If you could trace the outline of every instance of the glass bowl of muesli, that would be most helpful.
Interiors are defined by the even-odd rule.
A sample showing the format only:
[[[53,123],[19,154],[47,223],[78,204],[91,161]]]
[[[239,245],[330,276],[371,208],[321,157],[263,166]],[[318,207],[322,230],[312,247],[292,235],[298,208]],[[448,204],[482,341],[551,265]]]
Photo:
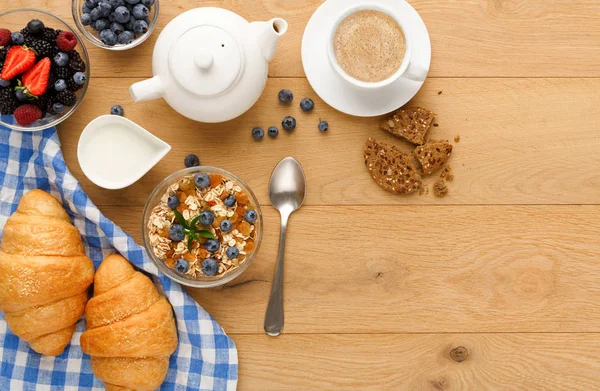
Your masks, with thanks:
[[[249,267],[258,251],[262,238],[262,214],[257,200],[253,192],[236,176],[226,171],[214,167],[203,166],[187,168],[172,174],[157,186],[146,203],[143,215],[143,241],[148,254],[159,270],[173,280],[187,286],[199,288],[208,288],[220,286],[232,280],[241,274]]]

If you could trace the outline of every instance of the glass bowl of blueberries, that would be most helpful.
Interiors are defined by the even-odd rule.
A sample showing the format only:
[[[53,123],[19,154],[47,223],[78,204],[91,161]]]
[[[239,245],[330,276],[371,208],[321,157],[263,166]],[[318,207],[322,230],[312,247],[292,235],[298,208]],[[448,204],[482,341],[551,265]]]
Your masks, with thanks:
[[[121,51],[133,48],[144,42],[152,33],[155,29],[159,13],[159,0],[72,0],[72,14],[77,27],[83,35],[93,44],[104,49]]]
[[[83,99],[89,83],[90,71],[88,54],[79,34],[61,18],[43,10],[23,8],[0,12],[0,124],[14,130],[27,131],[37,131],[53,127],[65,120],[76,110]]]
[[[199,159],[194,155],[189,155],[185,161],[187,168],[176,172],[169,176],[158,185],[151,194],[144,208],[142,224],[143,240],[147,254],[159,270],[169,278],[181,284],[196,288],[212,288],[226,284],[242,274],[254,260],[259,250],[263,233],[263,219],[258,199],[240,178],[224,170],[207,166],[199,166]]]

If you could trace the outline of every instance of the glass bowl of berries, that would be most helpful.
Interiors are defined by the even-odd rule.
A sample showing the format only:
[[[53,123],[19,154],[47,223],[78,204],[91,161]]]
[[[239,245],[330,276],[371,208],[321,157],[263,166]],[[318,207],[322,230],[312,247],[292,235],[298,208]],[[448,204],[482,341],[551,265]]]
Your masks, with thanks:
[[[77,27],[83,35],[93,44],[104,49],[121,51],[133,48],[144,42],[152,33],[155,29],[159,13],[159,0],[72,0],[72,14]]]
[[[0,13],[0,124],[14,130],[29,131],[37,131],[56,126],[70,116],[77,108],[81,102],[87,89],[90,74],[88,53],[79,36],[64,20],[46,11],[34,9],[17,9]]]
[[[263,231],[262,215],[259,204],[253,192],[236,176],[226,171],[214,167],[201,166],[189,168],[176,172],[168,177],[157,186],[147,201],[143,215],[143,239],[147,253],[159,270],[173,280],[187,286],[198,288],[210,288],[222,285],[241,275],[252,263],[260,247]]]

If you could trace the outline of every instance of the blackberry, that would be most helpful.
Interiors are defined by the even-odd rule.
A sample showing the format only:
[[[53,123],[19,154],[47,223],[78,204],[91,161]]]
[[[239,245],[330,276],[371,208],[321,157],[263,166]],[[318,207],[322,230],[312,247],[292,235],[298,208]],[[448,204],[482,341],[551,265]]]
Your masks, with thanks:
[[[32,49],[36,52],[38,59],[41,59],[45,57],[53,58],[53,45],[43,40],[38,38],[32,37],[25,39],[25,45]]]
[[[83,85],[79,85],[74,81],[73,77],[71,77],[65,81],[67,81],[67,86],[69,91],[75,92],[83,88]]]
[[[18,107],[19,103],[16,98],[12,88],[8,88],[0,89],[0,114],[4,115],[8,115],[13,114],[17,107]]]
[[[0,61],[4,62],[5,59],[9,49],[10,49],[11,46],[7,46],[1,49],[0,50]]]
[[[66,106],[73,106],[76,102],[77,99],[75,94],[73,92],[66,90],[68,91],[63,91],[59,93],[55,96],[56,102],[61,103]]]
[[[56,31],[52,28],[46,27],[42,37],[42,39],[49,43],[54,44],[55,44],[57,36]]]
[[[26,39],[30,37],[30,33],[28,29],[29,28],[23,28],[20,32],[23,36]]]
[[[41,109],[42,113],[46,113],[50,108],[49,106],[50,100],[50,96],[46,95],[41,95],[35,102],[36,105]]]
[[[48,77],[48,89],[51,89],[54,84],[55,84],[56,80],[57,80],[55,75],[51,71]]]
[[[72,72],[70,68],[66,67],[54,67],[53,71],[56,77],[56,79],[62,79],[66,81],[67,81],[73,77],[74,72]]]
[[[81,58],[79,54],[76,50],[71,50],[73,51],[68,52],[69,58],[69,66],[72,70],[76,72],[80,71],[81,72],[85,72],[86,68],[86,64],[84,62]]]

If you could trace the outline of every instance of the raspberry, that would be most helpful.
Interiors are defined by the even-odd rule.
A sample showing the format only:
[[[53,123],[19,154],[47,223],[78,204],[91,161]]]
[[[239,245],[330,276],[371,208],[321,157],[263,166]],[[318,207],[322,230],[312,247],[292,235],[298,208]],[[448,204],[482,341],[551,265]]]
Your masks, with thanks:
[[[6,46],[12,44],[11,31],[6,29],[1,28],[3,29],[0,29],[0,46]]]
[[[15,110],[14,115],[15,119],[20,125],[25,126],[30,125],[42,117],[42,113],[41,109],[37,106],[32,104],[26,104],[21,106],[20,106]]]
[[[56,42],[61,51],[65,52],[69,52],[75,48],[77,44],[77,40],[75,36],[72,32],[63,31],[59,33]]]

